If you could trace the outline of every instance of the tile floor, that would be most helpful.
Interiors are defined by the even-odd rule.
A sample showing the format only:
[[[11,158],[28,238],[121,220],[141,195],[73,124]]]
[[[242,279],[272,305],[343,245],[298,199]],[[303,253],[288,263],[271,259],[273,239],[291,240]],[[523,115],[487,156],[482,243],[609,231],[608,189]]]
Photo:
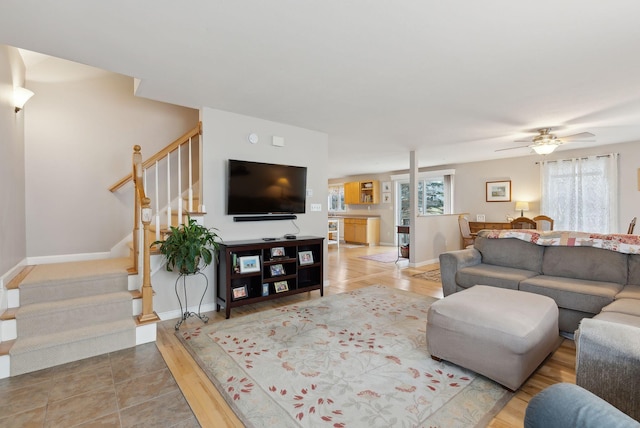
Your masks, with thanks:
[[[166,427],[184,428],[200,427],[183,395],[154,343],[139,346],[23,375],[0,380],[0,427],[6,428],[15,427]]]

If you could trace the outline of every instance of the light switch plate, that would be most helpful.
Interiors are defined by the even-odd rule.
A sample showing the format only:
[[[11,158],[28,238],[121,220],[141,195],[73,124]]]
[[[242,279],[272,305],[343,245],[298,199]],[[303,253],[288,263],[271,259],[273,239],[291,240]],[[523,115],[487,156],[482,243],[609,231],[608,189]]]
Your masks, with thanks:
[[[322,211],[322,207],[321,204],[311,204],[311,211]]]

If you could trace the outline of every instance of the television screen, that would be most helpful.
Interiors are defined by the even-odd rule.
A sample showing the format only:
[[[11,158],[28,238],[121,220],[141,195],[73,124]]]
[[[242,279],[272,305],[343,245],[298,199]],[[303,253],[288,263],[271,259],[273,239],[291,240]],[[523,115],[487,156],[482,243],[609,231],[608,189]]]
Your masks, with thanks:
[[[227,214],[231,215],[240,214],[293,214],[305,212],[307,167],[303,167],[255,162],[230,159],[228,165],[227,210]]]

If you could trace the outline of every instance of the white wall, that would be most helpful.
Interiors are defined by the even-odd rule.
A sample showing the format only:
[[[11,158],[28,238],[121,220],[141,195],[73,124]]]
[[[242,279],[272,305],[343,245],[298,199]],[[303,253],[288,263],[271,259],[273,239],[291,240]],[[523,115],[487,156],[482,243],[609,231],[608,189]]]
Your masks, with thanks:
[[[266,237],[280,237],[285,234],[298,232],[291,221],[233,222],[233,216],[226,215],[226,196],[227,159],[236,159],[307,167],[307,189],[313,192],[313,196],[307,196],[306,214],[299,214],[296,223],[301,230],[300,235],[326,236],[327,202],[327,186],[328,138],[326,134],[301,128],[223,111],[205,108],[202,113],[203,133],[203,193],[207,214],[205,218],[206,225],[218,228],[222,237],[226,240],[251,239]],[[283,137],[285,142],[285,147],[276,147],[271,144],[273,135]],[[259,142],[255,145],[248,142],[247,136],[252,133],[259,135]],[[322,204],[322,212],[310,212],[310,203]]]
[[[53,58],[33,67],[28,76],[36,76],[27,83],[36,95],[29,101],[25,136],[26,146],[26,193],[27,253],[29,257],[105,252],[131,232],[132,224],[132,185],[113,195],[107,188],[131,170],[131,155],[135,144],[141,145],[145,159],[196,125],[198,121],[198,111],[191,109],[134,97],[132,78]],[[38,67],[58,66],[62,71],[57,80],[38,80]]]
[[[204,219],[205,226],[217,228],[219,234],[224,241],[278,237],[299,231],[291,220],[247,222],[233,222],[233,216],[226,215],[227,159],[236,159],[307,167],[307,189],[314,193],[306,198],[306,214],[298,214],[295,222],[300,230],[300,235],[326,237],[327,223],[327,190],[328,138],[326,134],[293,126],[208,108],[204,108],[201,113],[203,132],[203,201],[207,213]],[[154,275],[154,287],[156,294],[154,301],[155,310],[160,313],[173,309],[177,304],[173,288],[176,275],[162,272]],[[194,278],[194,287],[188,289],[188,299],[195,304],[200,298],[201,289]],[[209,308],[213,305],[215,292],[210,288],[202,304]],[[210,266],[205,270],[211,288],[215,284],[215,270]],[[271,144],[273,136],[284,137],[285,147],[276,147]],[[260,140],[256,145],[249,143],[248,136],[252,133],[258,134]],[[322,205],[322,212],[310,212],[311,203]],[[158,292],[160,282],[164,284],[162,292]],[[327,246],[325,241],[325,260],[327,253]],[[325,264],[325,282],[327,268]]]
[[[5,280],[9,280],[16,272],[10,272],[14,267],[23,262],[26,256],[26,244],[24,159],[24,123],[27,112],[27,108],[15,114],[13,100],[13,86],[24,86],[25,68],[17,49],[0,44],[0,159],[2,163],[0,167],[0,314],[7,306],[5,291],[2,286]]]
[[[540,214],[540,177],[538,161],[542,160],[542,156],[532,155],[517,158],[453,165],[456,170],[454,205],[457,212],[470,212],[470,220],[475,220],[477,214],[485,214],[486,221],[505,222],[507,214],[516,218],[520,213],[515,211],[515,201],[529,201],[530,209],[524,216],[531,217]],[[638,190],[637,171],[640,166],[640,143],[634,142],[586,149],[566,150],[559,151],[546,156],[546,160],[553,160],[611,153],[619,153],[619,229],[616,233],[625,233],[631,219],[640,214],[640,194]],[[485,181],[511,180],[512,190],[512,202],[485,202]]]

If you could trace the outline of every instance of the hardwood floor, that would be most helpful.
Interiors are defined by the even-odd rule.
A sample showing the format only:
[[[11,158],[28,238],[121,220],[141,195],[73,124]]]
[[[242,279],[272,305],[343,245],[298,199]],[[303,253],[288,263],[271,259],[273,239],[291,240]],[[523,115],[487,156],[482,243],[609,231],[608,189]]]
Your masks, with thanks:
[[[342,245],[339,248],[330,245],[327,263],[329,287],[325,287],[325,295],[336,294],[375,284],[380,284],[438,298],[442,297],[441,284],[413,277],[413,275],[433,269],[433,265],[418,268],[400,267],[393,263],[382,263],[358,258],[363,255],[395,251],[395,247],[357,247]],[[203,372],[179,342],[174,333],[175,320],[161,322],[158,329],[157,345],[166,362],[202,427],[243,427],[241,423]],[[504,408],[490,423],[489,427],[522,427],[527,404],[532,397],[547,386],[559,382],[575,383],[575,347],[573,341],[565,339],[558,350],[546,360],[543,364],[521,388]],[[260,311],[304,300],[320,298],[319,291],[316,291],[231,310],[231,317],[237,317],[249,313]],[[210,323],[224,321],[224,312],[209,312]],[[181,328],[187,328],[202,324],[198,319],[188,319]]]

